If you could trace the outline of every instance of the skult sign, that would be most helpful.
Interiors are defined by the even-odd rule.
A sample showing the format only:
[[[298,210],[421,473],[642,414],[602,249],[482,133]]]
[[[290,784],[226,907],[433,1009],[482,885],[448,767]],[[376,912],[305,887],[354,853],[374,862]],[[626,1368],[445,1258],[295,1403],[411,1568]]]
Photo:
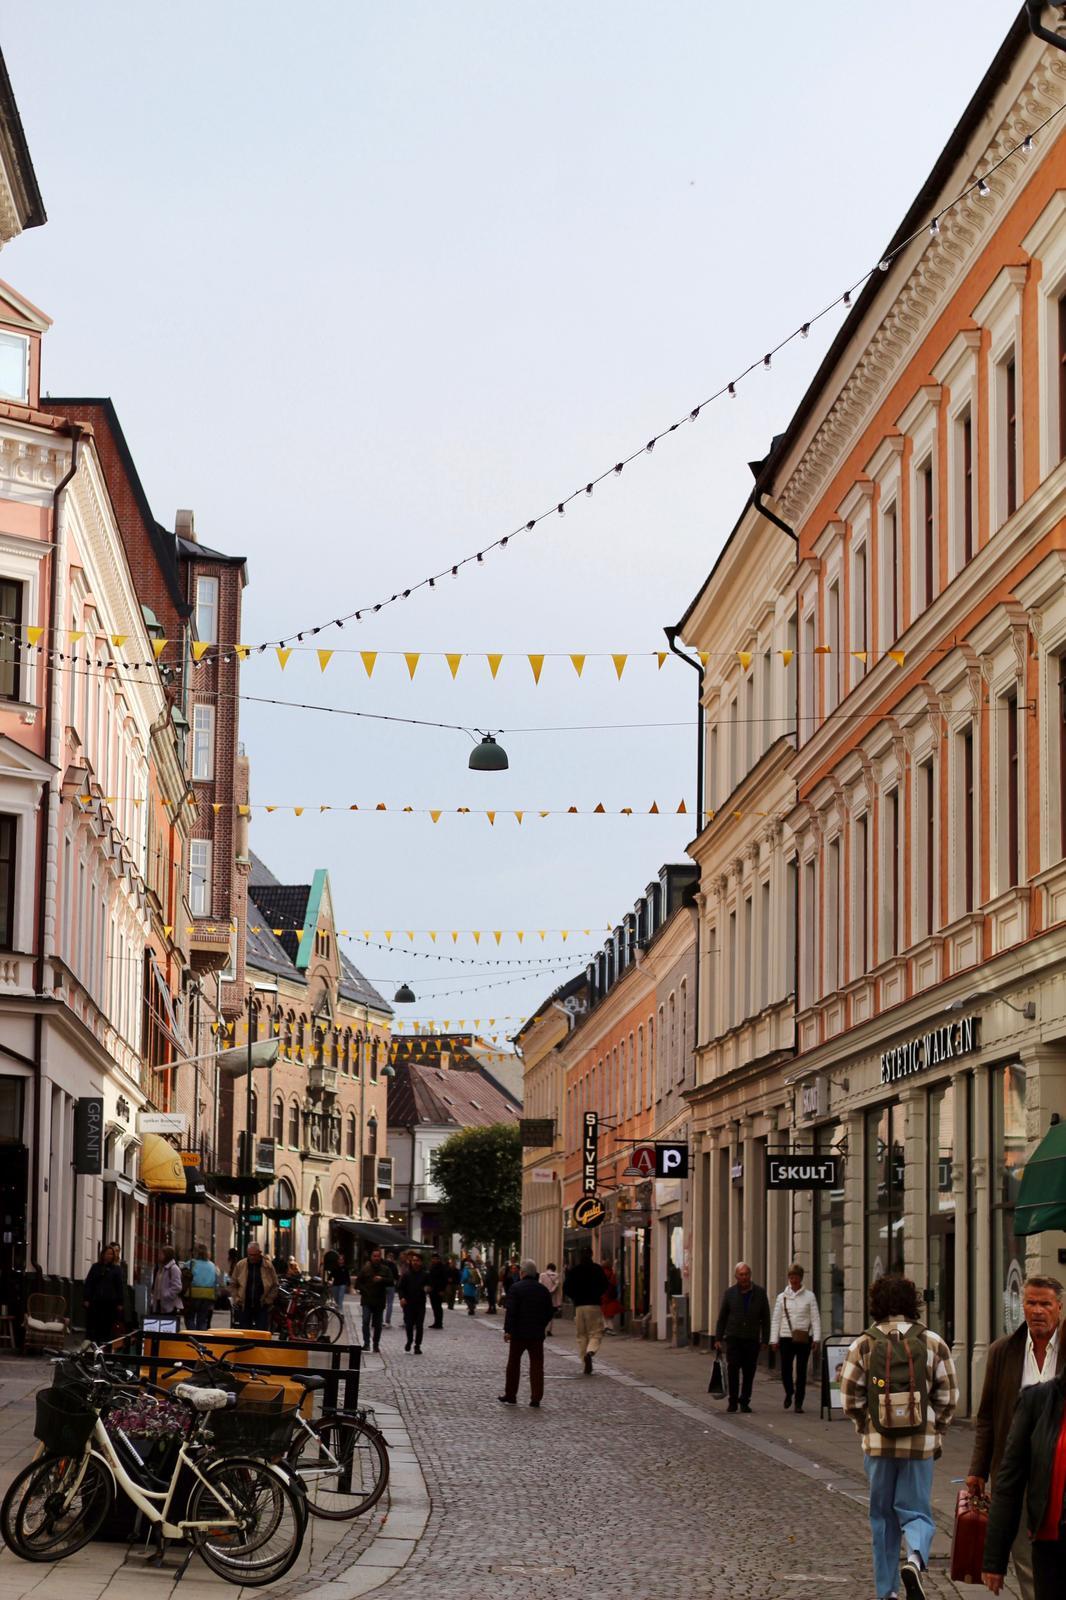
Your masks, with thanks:
[[[835,1189],[840,1187],[840,1158],[836,1156],[807,1156],[786,1155],[768,1157],[767,1170],[767,1187],[771,1190],[812,1190]]]

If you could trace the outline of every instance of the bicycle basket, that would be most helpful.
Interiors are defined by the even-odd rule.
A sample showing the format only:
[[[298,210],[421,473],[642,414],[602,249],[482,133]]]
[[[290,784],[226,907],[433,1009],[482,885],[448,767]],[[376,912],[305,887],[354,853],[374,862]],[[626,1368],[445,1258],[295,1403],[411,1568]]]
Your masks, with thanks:
[[[80,1395],[83,1399],[88,1397],[91,1392],[91,1379],[79,1362],[69,1359],[62,1359],[55,1362],[53,1369],[52,1382],[52,1390],[60,1390],[69,1396],[73,1392],[76,1396]]]
[[[36,1396],[36,1418],[34,1434],[49,1453],[60,1455],[80,1455],[92,1436],[97,1418],[96,1412],[81,1404],[71,1390],[61,1391],[58,1396],[53,1390],[41,1390]]]
[[[284,1391],[278,1390],[273,1398],[242,1402],[233,1408],[210,1413],[210,1434],[216,1449],[225,1452],[241,1451],[268,1457],[282,1456],[291,1442],[296,1423],[297,1407],[284,1405]]]

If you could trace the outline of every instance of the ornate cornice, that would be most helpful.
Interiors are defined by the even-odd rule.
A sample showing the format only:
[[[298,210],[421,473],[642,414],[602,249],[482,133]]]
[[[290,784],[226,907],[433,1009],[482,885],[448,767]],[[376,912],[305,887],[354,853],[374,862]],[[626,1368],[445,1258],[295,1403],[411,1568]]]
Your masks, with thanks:
[[[947,210],[939,219],[939,231],[928,239],[920,256],[874,334],[868,339],[857,362],[791,474],[776,494],[784,518],[795,525],[801,522],[826,487],[833,472],[843,460],[970,263],[983,237],[989,236],[1017,195],[1020,177],[1027,169],[1026,159],[1017,153],[993,174],[990,169],[1066,99],[1066,56],[1046,49],[966,182],[974,183],[987,173],[990,192],[985,199],[974,195]]]

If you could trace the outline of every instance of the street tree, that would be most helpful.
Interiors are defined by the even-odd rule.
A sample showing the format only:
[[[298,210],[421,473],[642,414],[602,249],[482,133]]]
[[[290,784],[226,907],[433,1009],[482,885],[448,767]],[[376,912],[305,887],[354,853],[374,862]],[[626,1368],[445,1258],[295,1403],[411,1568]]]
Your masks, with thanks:
[[[458,1232],[467,1246],[478,1242],[497,1250],[509,1250],[518,1244],[521,1228],[522,1150],[519,1128],[511,1123],[461,1129],[450,1137],[431,1154],[431,1175],[443,1195],[446,1224],[454,1232]]]

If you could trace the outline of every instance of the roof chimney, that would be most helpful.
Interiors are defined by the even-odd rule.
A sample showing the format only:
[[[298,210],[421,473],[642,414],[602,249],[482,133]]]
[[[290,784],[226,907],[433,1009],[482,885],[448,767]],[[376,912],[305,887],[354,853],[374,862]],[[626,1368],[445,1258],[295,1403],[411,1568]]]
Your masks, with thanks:
[[[177,537],[196,543],[194,520],[194,513],[192,509],[178,509],[175,514],[175,533]]]

